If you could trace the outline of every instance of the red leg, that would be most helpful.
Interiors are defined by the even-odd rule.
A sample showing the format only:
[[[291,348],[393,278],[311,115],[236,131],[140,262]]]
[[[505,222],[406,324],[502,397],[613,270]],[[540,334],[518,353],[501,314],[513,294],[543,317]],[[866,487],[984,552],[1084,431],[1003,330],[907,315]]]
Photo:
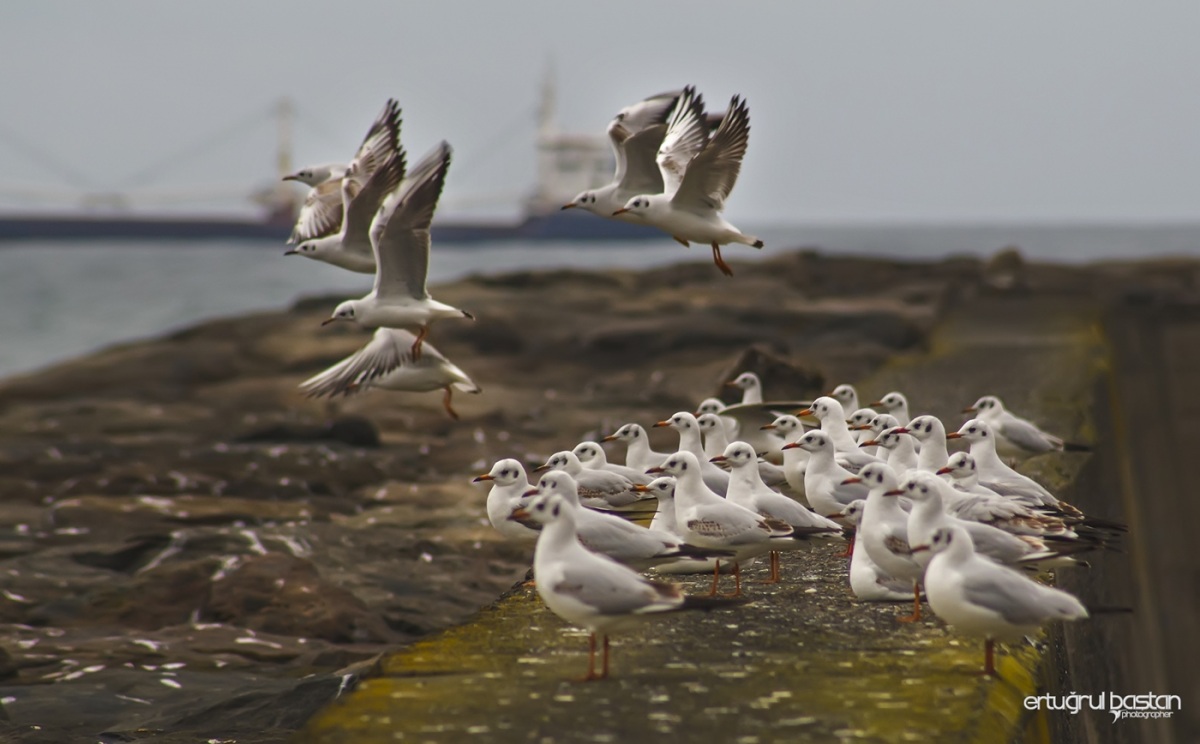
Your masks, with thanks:
[[[742,596],[740,572],[740,563],[735,562],[733,571],[735,578],[735,591],[732,593],[728,593],[724,596],[737,597]]]
[[[595,668],[596,642],[596,635],[593,633],[589,635],[589,661],[587,674],[579,681],[592,681],[600,678],[596,675]]]
[[[780,554],[778,551],[770,551],[770,571],[769,578],[757,583],[766,584],[777,584],[781,581],[779,568]]]
[[[454,410],[451,405],[452,393],[452,388],[448,386],[443,390],[445,390],[443,398],[443,406],[450,417],[455,420],[459,420],[459,416]]]
[[[734,271],[724,262],[720,252],[720,247],[718,243],[712,242],[712,249],[714,262],[719,269],[727,276],[732,276]]]
[[[414,362],[421,358],[421,354],[422,346],[429,333],[429,329],[428,326],[422,326],[410,350]]]
[[[856,532],[851,532],[845,551],[836,557],[850,558],[852,557],[856,536]]]
[[[994,664],[994,640],[989,638],[985,642],[985,663],[984,674],[989,676],[998,677]]]
[[[919,582],[913,581],[914,603],[913,611],[911,615],[897,618],[897,622],[907,623],[916,622],[922,619],[921,612],[920,593]]]
[[[719,584],[720,568],[720,561],[716,559],[712,585],[709,596],[716,596]]]
[[[609,670],[610,648],[609,637],[605,634],[603,637],[603,658],[602,671],[600,675],[600,679],[606,679],[609,675]]]

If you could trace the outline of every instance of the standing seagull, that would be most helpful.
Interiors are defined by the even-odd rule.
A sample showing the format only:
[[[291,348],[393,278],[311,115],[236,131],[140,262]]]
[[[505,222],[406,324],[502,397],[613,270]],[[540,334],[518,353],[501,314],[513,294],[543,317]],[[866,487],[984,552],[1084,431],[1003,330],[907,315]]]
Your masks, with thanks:
[[[312,187],[306,198],[287,244],[294,245],[336,234],[343,224],[346,203],[343,197],[343,181],[351,181],[350,193],[355,196],[368,178],[384,165],[389,158],[400,151],[401,112],[397,101],[390,98],[371,126],[351,163],[330,163],[304,168],[283,177],[284,181],[294,180]],[[362,256],[347,256],[361,261],[349,260],[344,264],[332,259],[333,253],[317,252],[312,248],[305,250],[288,250],[285,255],[303,255],[363,273],[370,273],[374,271],[369,243]]]
[[[977,413],[977,418],[990,424],[996,436],[996,449],[1004,457],[1027,457],[1048,452],[1091,452],[1091,446],[1066,442],[1062,439],[1041,429],[1035,424],[1008,411],[998,397],[991,395],[985,395],[977,400],[972,406],[963,409],[963,413]]]
[[[994,661],[994,640],[1018,640],[1037,631],[1040,626],[1055,620],[1078,620],[1088,617],[1088,611],[1077,598],[1063,591],[1045,586],[977,554],[970,535],[959,526],[936,529],[928,543],[913,546],[914,552],[929,551],[934,555],[926,571],[924,581],[928,603],[938,616],[959,631],[985,637],[985,674],[996,676]]]
[[[373,290],[363,298],[340,303],[326,323],[342,320],[355,322],[369,328],[381,327],[419,329],[412,350],[414,360],[420,358],[422,345],[433,321],[444,318],[475,318],[470,313],[432,299],[426,288],[430,246],[430,226],[444,183],[451,157],[451,147],[443,141],[438,148],[437,166],[405,182],[400,195],[382,208],[371,226],[370,237],[377,266]]]
[[[404,329],[378,328],[369,343],[347,358],[302,383],[300,387],[309,397],[335,397],[339,395],[350,395],[371,388],[411,392],[427,392],[439,389],[444,390],[443,406],[450,417],[457,420],[459,416],[451,406],[453,389],[474,394],[482,393],[481,388],[462,370],[446,358],[431,344],[426,344],[420,359],[413,359],[412,346],[416,341],[416,335]]]
[[[577,536],[574,511],[559,494],[535,497],[528,509],[518,511],[517,517],[526,516],[544,525],[535,550],[534,567],[538,593],[551,611],[568,622],[586,628],[590,633],[589,669],[584,681],[607,678],[609,672],[609,634],[636,626],[638,621],[666,613],[694,609],[711,609],[745,603],[737,599],[685,596],[677,585],[649,580],[610,559],[586,550],[580,543]],[[597,634],[603,639],[603,667],[598,674],[595,668]]]
[[[637,195],[612,214],[631,214],[671,235],[685,246],[691,241],[711,244],[715,264],[726,276],[734,273],[721,257],[720,245],[736,242],[761,249],[764,244],[760,239],[745,235],[719,215],[736,182],[747,147],[750,127],[748,108],[740,96],[733,96],[728,113],[709,139],[702,97],[690,86],[685,88],[672,112],[665,137],[656,158],[664,184],[663,193]]]

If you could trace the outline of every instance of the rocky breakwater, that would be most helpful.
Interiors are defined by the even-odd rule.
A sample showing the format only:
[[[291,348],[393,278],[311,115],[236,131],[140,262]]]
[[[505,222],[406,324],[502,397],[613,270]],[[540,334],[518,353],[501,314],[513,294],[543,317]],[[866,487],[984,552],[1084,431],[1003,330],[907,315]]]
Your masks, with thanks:
[[[0,384],[0,698],[0,739],[23,742],[231,739],[242,742],[279,740],[346,688],[383,653],[466,618],[524,576],[529,554],[500,540],[485,522],[484,493],[468,480],[501,455],[537,461],[568,443],[665,411],[688,409],[719,386],[734,369],[756,369],[774,394],[801,396],[823,391],[831,381],[863,378],[899,351],[918,349],[954,297],[979,285],[982,267],[969,259],[928,264],[828,258],[797,251],[739,269],[732,281],[702,262],[639,272],[530,272],[472,278],[441,288],[437,296],[476,313],[478,323],[443,323],[431,341],[481,383],[483,395],[456,397],[457,422],[445,417],[439,394],[403,395],[377,391],[334,403],[307,400],[295,385],[358,347],[370,337],[348,328],[320,328],[334,298],[308,299],[289,309],[209,322],[157,339],[123,345]]]

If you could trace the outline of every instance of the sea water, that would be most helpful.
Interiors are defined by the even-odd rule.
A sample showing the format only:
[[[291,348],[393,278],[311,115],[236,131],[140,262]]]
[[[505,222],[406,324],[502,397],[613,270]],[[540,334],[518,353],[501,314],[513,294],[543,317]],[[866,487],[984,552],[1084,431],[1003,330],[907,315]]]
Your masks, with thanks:
[[[285,308],[301,296],[340,294],[351,298],[368,292],[372,278],[297,257],[283,257],[283,246],[260,241],[160,243],[0,243],[0,377],[28,371],[115,343],[171,331],[207,319],[252,311]],[[768,245],[762,252],[731,245],[724,253],[732,261],[770,257],[782,249],[804,246],[838,254],[920,259],[959,255],[987,256],[1006,246],[1017,245],[1028,258],[1076,263],[1094,260],[1164,256],[1200,256],[1200,225],[800,225],[758,231]],[[651,267],[687,260],[710,261],[708,248],[696,245],[689,251],[668,240],[640,242],[508,243],[435,246],[431,256],[430,283],[446,282],[471,274],[547,268]]]

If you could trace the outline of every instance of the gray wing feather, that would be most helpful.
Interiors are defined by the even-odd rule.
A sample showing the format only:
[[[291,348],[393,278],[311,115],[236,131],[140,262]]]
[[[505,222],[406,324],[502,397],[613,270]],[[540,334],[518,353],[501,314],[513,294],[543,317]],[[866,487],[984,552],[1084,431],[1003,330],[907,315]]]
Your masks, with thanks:
[[[716,210],[721,210],[739,175],[742,160],[747,150],[750,127],[748,110],[745,101],[734,95],[728,112],[710,140],[688,165],[673,199],[682,203],[697,202]]]
[[[613,562],[612,567],[621,571],[606,570],[597,572],[595,564],[586,567],[564,566],[562,580],[551,588],[557,593],[572,597],[603,615],[616,615],[633,613],[663,602],[663,597],[653,584],[641,578],[631,571]]]
[[[970,602],[995,612],[1014,625],[1021,626],[1036,626],[1052,619],[1082,617],[1086,615],[1086,611],[1076,598],[1061,591],[1042,586],[1010,569],[994,565],[985,576],[967,576],[963,583],[964,596]]]
[[[343,220],[344,208],[341,187],[341,179],[331,179],[312,188],[307,195],[287,244],[292,245],[315,238],[324,237],[336,233],[340,228]]]
[[[404,153],[400,152],[388,159],[380,168],[370,175],[345,206],[345,235],[344,242],[369,245],[372,221],[387,195],[397,188],[404,177],[406,164]]]
[[[999,433],[1019,448],[1036,453],[1048,452],[1062,449],[1062,440],[1044,432],[1031,423],[1014,417],[1003,422],[999,428]]]
[[[449,143],[441,142],[434,154],[422,160],[413,176],[405,182],[403,190],[390,212],[383,216],[383,228],[376,230],[375,248],[377,265],[375,289],[378,294],[405,294],[416,299],[428,298],[426,287],[430,245],[429,229],[444,185],[452,153]]]

